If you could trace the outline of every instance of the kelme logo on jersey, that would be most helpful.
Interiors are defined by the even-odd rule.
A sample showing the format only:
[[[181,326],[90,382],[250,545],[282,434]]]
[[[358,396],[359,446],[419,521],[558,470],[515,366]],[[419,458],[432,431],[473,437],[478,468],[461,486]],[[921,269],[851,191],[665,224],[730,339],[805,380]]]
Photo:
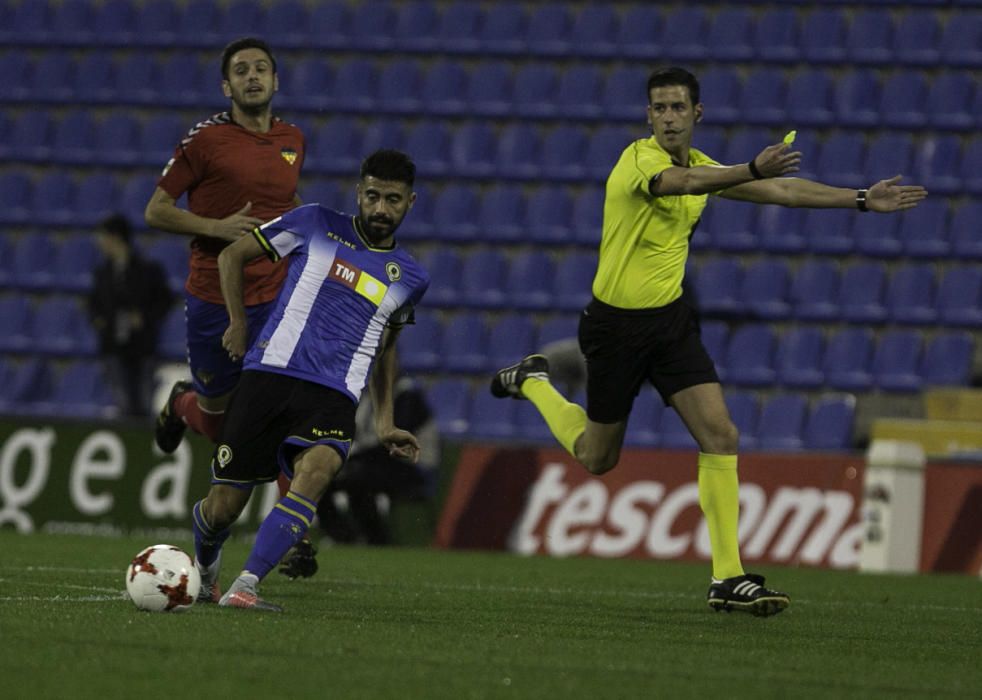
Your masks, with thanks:
[[[391,261],[386,264],[385,268],[387,276],[390,282],[395,282],[401,279],[401,267],[395,261]]]
[[[344,260],[336,258],[332,264],[328,277],[350,288],[376,305],[380,305],[389,287],[379,280]]]
[[[281,155],[285,161],[291,165],[295,163],[298,154],[297,154],[296,150],[289,148],[281,148]]]

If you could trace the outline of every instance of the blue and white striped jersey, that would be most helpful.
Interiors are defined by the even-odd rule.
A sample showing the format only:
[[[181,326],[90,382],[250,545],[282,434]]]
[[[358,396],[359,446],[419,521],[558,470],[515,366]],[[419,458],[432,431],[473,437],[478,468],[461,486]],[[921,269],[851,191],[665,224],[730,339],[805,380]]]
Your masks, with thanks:
[[[340,390],[357,402],[367,381],[386,325],[397,326],[414,321],[414,309],[429,285],[429,276],[410,254],[396,245],[389,249],[372,248],[357,231],[355,218],[314,203],[296,208],[256,229],[253,234],[273,261],[289,256],[289,271],[269,319],[245,357],[244,369],[281,373]]]

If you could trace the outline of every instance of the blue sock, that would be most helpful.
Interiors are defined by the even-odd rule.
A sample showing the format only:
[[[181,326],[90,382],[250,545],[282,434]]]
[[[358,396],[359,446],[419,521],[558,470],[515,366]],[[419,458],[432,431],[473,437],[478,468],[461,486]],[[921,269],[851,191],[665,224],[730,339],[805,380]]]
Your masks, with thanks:
[[[286,495],[277,503],[267,516],[260,527],[252,550],[243,569],[255,575],[261,580],[277,565],[289,549],[302,539],[310,526],[316,512],[317,504],[289,490]]]
[[[201,511],[202,501],[198,501],[192,508],[192,515],[196,562],[203,567],[207,567],[214,563],[221,551],[223,544],[230,534],[230,529],[215,530],[208,524]]]

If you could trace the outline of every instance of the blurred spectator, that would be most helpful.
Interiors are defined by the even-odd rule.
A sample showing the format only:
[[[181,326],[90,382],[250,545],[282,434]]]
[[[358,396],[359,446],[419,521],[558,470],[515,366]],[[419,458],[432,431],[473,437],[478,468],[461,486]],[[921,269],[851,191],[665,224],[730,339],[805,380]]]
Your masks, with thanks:
[[[324,532],[336,542],[382,545],[391,543],[385,500],[426,500],[434,495],[440,457],[439,436],[435,419],[422,389],[409,377],[402,377],[394,384],[394,424],[414,434],[420,442],[420,457],[416,465],[391,457],[379,442],[373,423],[372,401],[361,400],[356,413],[356,434],[347,462],[332,482],[319,505],[318,514]],[[347,508],[338,507],[338,500],[347,502]],[[341,492],[346,498],[335,498]]]
[[[116,214],[104,220],[97,231],[98,245],[105,259],[95,270],[93,287],[88,294],[88,309],[93,325],[99,336],[101,353],[106,361],[109,376],[125,399],[124,411],[130,415],[145,415],[149,414],[153,364],[160,326],[173,301],[164,270],[158,263],[144,259],[132,247],[130,222],[122,215]]]

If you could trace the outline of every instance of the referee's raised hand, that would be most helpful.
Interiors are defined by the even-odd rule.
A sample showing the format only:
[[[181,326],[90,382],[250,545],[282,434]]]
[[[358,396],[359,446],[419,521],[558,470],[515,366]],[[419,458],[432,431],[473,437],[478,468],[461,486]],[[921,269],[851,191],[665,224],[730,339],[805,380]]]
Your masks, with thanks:
[[[882,213],[904,210],[913,208],[928,195],[928,191],[923,187],[918,185],[898,185],[903,176],[897,175],[886,180],[881,180],[867,190],[866,205],[869,210]]]
[[[782,141],[771,145],[762,150],[752,161],[761,178],[771,178],[790,174],[798,171],[802,155],[801,151],[792,151],[790,146]]]

